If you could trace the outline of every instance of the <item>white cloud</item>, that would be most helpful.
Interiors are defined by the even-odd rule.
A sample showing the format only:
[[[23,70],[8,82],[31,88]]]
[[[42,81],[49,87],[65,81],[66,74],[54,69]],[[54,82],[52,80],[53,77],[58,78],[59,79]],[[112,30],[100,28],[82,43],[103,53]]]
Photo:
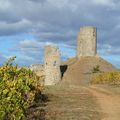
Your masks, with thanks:
[[[4,21],[2,22],[0,22],[1,29],[4,29],[13,28],[11,27],[16,28],[18,27],[18,28],[27,26],[31,25],[31,22],[29,20],[23,19],[21,21],[13,23],[8,23]]]
[[[43,48],[47,45],[57,45],[53,42],[45,41],[42,42],[38,40],[29,40],[25,39],[27,40],[21,40],[19,43],[19,48],[22,50],[27,50],[27,49],[35,51],[34,50],[36,51],[40,49],[45,49]]]
[[[20,21],[12,23],[8,23],[4,21],[0,22],[0,35],[10,35],[8,34],[12,35],[10,34],[22,33],[27,32],[27,31],[31,26],[32,28],[32,25],[30,21],[26,19],[23,19]]]
[[[32,37],[33,35],[33,40],[26,39],[21,40],[16,46],[19,48],[15,48],[19,54],[19,55],[24,56],[25,55],[31,57],[31,56],[35,58],[36,59],[40,59],[40,51],[44,52],[43,51],[44,44],[45,45],[53,43],[59,45],[60,45],[61,49],[62,47],[66,48],[64,54],[67,54],[67,48],[74,50],[76,46],[77,33],[78,33],[81,26],[88,25],[93,25],[98,27],[98,43],[104,47],[99,49],[99,50],[104,52],[100,52],[103,54],[107,53],[112,54],[117,54],[118,56],[120,42],[119,40],[120,36],[119,31],[119,12],[120,8],[119,1],[117,0],[89,0],[91,1],[85,0],[32,0],[0,0],[0,36],[8,36],[6,35],[12,36],[24,34],[28,35],[28,32]],[[17,38],[15,41],[17,42]],[[13,53],[8,53],[11,54]]]
[[[63,8],[63,7],[67,6],[67,5],[69,1],[70,0],[56,0],[58,1],[54,0],[48,0],[48,3],[53,5],[54,6],[59,8]]]
[[[12,2],[11,4],[10,0],[0,0],[0,10],[4,11],[5,10],[9,10],[12,6]]]
[[[29,40],[25,39],[27,40],[23,40],[19,42],[20,46],[25,47],[38,46],[36,47],[41,46],[41,42],[39,42],[35,40]]]
[[[105,55],[110,56],[119,56],[120,54],[120,48],[109,44],[100,45],[99,43],[98,48],[98,53],[99,53],[104,56],[104,55],[107,56]]]
[[[114,1],[112,0],[92,0],[93,3],[97,5],[101,5],[110,7],[114,7],[115,5]]]

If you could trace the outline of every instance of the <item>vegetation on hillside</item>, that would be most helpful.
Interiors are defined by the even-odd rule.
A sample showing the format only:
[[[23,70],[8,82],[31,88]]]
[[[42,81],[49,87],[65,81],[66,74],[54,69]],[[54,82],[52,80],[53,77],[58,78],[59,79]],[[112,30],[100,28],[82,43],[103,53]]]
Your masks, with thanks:
[[[96,84],[105,84],[116,85],[120,86],[120,72],[118,71],[116,72],[112,72],[97,74],[93,74],[91,78],[91,83]]]
[[[101,72],[100,67],[99,65],[96,65],[94,68],[93,66],[92,73],[100,73]]]
[[[13,65],[13,62],[16,57],[13,57],[9,59],[4,65],[0,67],[0,120],[21,120],[25,118],[26,116],[26,112],[27,110],[34,101],[36,95],[41,92],[42,88],[43,88],[40,83],[40,79],[42,79],[35,75],[31,70],[23,68],[19,68],[18,65]]]

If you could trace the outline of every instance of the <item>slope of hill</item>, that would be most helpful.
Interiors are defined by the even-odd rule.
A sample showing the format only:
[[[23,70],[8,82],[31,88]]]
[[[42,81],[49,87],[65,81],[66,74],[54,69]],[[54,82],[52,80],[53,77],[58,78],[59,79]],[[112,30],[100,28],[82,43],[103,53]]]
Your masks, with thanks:
[[[92,71],[93,68],[97,66],[99,66],[99,70],[102,72],[107,72],[116,71],[117,69],[111,64],[105,60],[100,57],[81,57],[80,59],[74,58],[68,60],[63,63],[62,66],[67,66],[67,68],[63,75],[62,82],[62,83],[79,85],[88,84],[89,82]]]

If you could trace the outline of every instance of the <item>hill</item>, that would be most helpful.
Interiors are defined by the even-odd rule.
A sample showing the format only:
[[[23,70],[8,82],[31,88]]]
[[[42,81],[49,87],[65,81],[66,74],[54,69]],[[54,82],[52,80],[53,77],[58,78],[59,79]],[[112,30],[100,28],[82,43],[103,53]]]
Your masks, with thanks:
[[[79,59],[75,57],[76,58],[72,58],[62,63],[62,65],[63,69],[65,65],[66,66],[66,70],[64,70],[64,73],[62,79],[62,83],[66,84],[70,84],[81,85],[89,84],[90,77],[93,69],[94,68],[97,66],[99,66],[99,70],[102,72],[106,72],[117,71],[117,69],[111,64],[102,58],[100,57],[96,57],[97,56],[93,57],[82,57]]]

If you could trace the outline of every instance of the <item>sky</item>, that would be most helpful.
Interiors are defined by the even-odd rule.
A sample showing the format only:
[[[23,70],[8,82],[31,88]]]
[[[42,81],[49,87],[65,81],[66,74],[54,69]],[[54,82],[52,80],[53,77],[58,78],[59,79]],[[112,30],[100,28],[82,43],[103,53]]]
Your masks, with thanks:
[[[76,45],[77,35],[80,30],[80,26],[97,26],[97,50],[98,54],[106,60],[110,62],[117,67],[120,68],[120,1],[118,0],[60,0],[0,0],[0,65],[2,65],[8,58],[13,56],[17,56],[16,61],[19,65],[24,66],[28,66],[31,64],[36,64],[43,63],[44,59],[44,46],[50,44],[54,44],[58,46],[61,52],[61,56],[62,60],[65,60],[72,57],[76,56]]]

